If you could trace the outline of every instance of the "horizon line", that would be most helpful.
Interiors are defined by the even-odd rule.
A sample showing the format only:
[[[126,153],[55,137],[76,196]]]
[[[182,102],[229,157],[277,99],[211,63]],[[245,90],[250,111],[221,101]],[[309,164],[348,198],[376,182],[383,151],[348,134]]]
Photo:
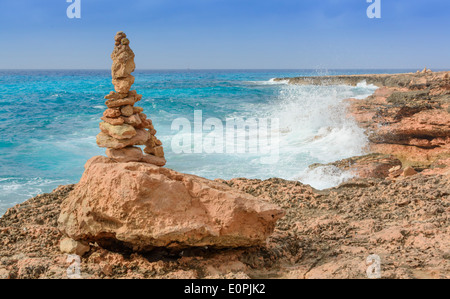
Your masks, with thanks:
[[[253,70],[279,70],[287,71],[306,70],[312,70],[316,71],[327,70],[421,70],[413,67],[401,68],[395,67],[397,68],[153,68],[155,69],[150,68],[136,69],[135,72],[144,71],[196,71],[219,70],[234,70],[238,71]],[[110,68],[47,68],[49,69],[41,68],[0,68],[0,71],[55,71],[72,70],[95,71],[110,71]],[[435,70],[444,71],[450,71],[450,68],[435,68]],[[433,70],[433,68],[426,68]]]

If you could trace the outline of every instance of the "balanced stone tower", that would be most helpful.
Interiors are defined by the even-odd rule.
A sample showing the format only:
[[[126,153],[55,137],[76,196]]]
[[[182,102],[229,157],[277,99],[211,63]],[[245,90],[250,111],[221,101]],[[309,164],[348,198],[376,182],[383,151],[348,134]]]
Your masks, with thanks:
[[[143,162],[153,164],[159,166],[164,166],[166,162],[161,141],[155,136],[157,132],[154,127],[151,120],[143,113],[143,108],[134,106],[136,102],[140,101],[142,97],[134,90],[130,90],[134,82],[135,78],[130,74],[135,70],[134,53],[129,46],[130,42],[125,33],[119,31],[115,37],[115,45],[114,50],[111,55],[113,61],[112,68],[112,81],[115,91],[110,92],[105,98],[106,100],[105,105],[109,108],[104,111],[100,128],[101,132],[97,136],[97,142],[98,146],[107,148],[106,155],[113,160],[117,162]],[[145,146],[143,153],[141,148],[137,146]]]
[[[106,156],[95,156],[87,161],[81,180],[61,205],[61,212],[58,219],[58,228],[67,238],[61,241],[61,251],[68,253],[84,254],[93,243],[106,249],[140,252],[145,252],[160,248],[177,251],[205,246],[219,248],[238,248],[263,245],[268,237],[273,233],[276,221],[285,214],[282,209],[262,198],[258,198],[222,183],[164,168],[166,162],[161,142],[155,136],[156,132],[151,122],[145,115],[142,108],[134,106],[142,97],[135,91],[130,91],[135,78],[130,74],[135,70],[134,54],[124,33],[119,31],[115,38],[116,43],[112,56],[112,82],[116,90],[105,97],[107,109],[104,113],[100,126],[101,132],[97,137],[97,144],[101,147],[107,147]],[[139,146],[145,145],[144,154]]]

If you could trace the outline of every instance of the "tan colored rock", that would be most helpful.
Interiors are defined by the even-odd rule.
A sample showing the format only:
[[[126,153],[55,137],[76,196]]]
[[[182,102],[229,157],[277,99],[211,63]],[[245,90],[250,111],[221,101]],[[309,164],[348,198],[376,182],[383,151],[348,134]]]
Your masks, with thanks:
[[[139,96],[136,90],[131,90],[128,92],[128,96],[133,97],[135,97]]]
[[[397,165],[397,166],[390,168],[388,172],[389,172],[389,176],[388,177],[392,179],[395,178],[399,177],[402,173],[403,172],[402,167],[401,165]]]
[[[145,149],[147,149],[147,151],[149,151],[155,147],[156,147],[156,144],[154,139],[155,139],[153,135],[152,134],[148,140],[145,145],[146,145],[146,147],[144,150],[145,152]],[[153,152],[152,153],[153,155]]]
[[[395,166],[389,169],[389,173],[391,173],[397,171],[401,169],[401,165],[396,165],[398,166]]]
[[[157,146],[161,146],[162,144],[162,143],[159,139],[154,136],[152,136],[155,144]]]
[[[111,92],[103,98],[107,99],[111,99],[115,100],[122,99],[127,97],[129,93],[117,93],[113,91],[111,91]]]
[[[414,168],[410,167],[406,167],[403,171],[402,175],[406,177],[409,176],[411,176],[417,174],[417,172]]]
[[[120,117],[118,118],[114,118],[104,117],[104,116],[100,119],[107,123],[111,125],[117,126],[115,125],[121,125],[125,123],[124,119]]]
[[[120,110],[122,115],[128,117],[132,115],[133,115],[133,107],[130,105],[129,105],[122,107]]]
[[[149,132],[143,129],[137,129],[136,132],[137,134],[133,137],[129,139],[118,139],[114,138],[107,134],[102,132],[97,135],[97,145],[100,147],[119,149],[135,145],[145,145],[145,144],[150,136]]]
[[[163,148],[162,146],[150,147],[147,146],[144,150],[145,153],[159,157],[163,158],[164,157],[164,153]]]
[[[310,169],[323,166],[334,166],[344,171],[349,171],[358,177],[363,178],[384,178],[388,177],[392,168],[397,167],[400,169],[402,164],[400,160],[393,156],[383,154],[373,153],[362,156],[358,156],[345,159],[334,162],[327,164],[321,164],[317,163],[310,166]],[[147,145],[151,142],[150,138],[146,145]]]
[[[118,31],[116,34],[115,39],[115,44],[116,46],[121,44],[121,40],[124,38],[126,38],[126,34],[122,31]]]
[[[142,121],[142,118],[141,120],[141,124],[136,127],[138,128],[142,128],[142,129],[146,128],[146,129],[154,127],[152,126],[152,122],[148,119]]]
[[[95,242],[103,247],[118,246],[128,247],[135,251],[146,251],[158,247],[180,249],[188,247],[209,246],[220,248],[244,247],[261,245],[273,231],[277,220],[285,214],[283,210],[263,199],[259,199],[248,194],[234,189],[224,184],[145,163],[126,163],[100,162],[106,160],[93,158],[76,187],[63,203],[58,222],[60,230],[66,235],[78,241]]]
[[[4,268],[0,268],[0,279],[10,279],[10,272],[8,270]]]
[[[133,107],[133,114],[138,114],[143,112],[143,108],[142,107],[138,107],[137,106]]]
[[[133,137],[137,134],[135,128],[132,126],[127,124],[117,125],[112,125],[106,122],[101,122],[99,125],[100,129],[102,132],[107,134],[114,138],[119,139],[129,139]]]
[[[157,157],[153,155],[144,155],[141,161],[142,162],[152,164],[157,166],[162,167],[166,164],[166,161],[164,157]]]
[[[155,156],[160,157],[164,157],[164,151],[162,146],[158,146],[154,148],[155,152]]]
[[[142,122],[140,118],[137,114],[134,114],[128,117],[123,116],[122,118],[126,124],[133,125],[131,126],[136,127],[142,124]]]
[[[111,55],[113,62],[111,71],[113,79],[120,78],[128,77],[135,69],[135,64],[134,59],[135,55],[129,46],[129,40],[122,34],[118,34],[115,38],[116,45]]]
[[[121,116],[121,114],[120,109],[116,108],[109,108],[104,111],[103,116],[109,118],[116,118],[120,116]]]
[[[156,156],[155,155],[155,151],[154,147],[152,147],[148,146],[144,148],[144,152],[147,154]]]
[[[9,271],[4,268],[0,268],[0,279],[10,279],[11,277],[11,275]]]
[[[446,175],[450,177],[450,157],[445,157],[445,156],[441,158],[440,158],[433,162],[429,169],[427,169],[421,172],[422,175],[432,175],[439,174]]]
[[[148,149],[149,151],[151,147],[152,148],[153,148],[157,146],[156,142],[157,138],[155,136],[151,135],[147,142],[145,143],[147,144],[145,144]]]
[[[81,242],[76,241],[70,238],[65,238],[60,241],[60,251],[64,253],[71,254],[75,254],[81,256],[82,256],[90,250],[90,246],[88,244]]]
[[[446,137],[450,136],[450,117],[448,112],[444,111],[426,109],[415,114],[409,117],[405,117],[400,121],[388,126],[380,127],[371,138],[374,142],[398,143],[397,144],[418,146],[424,148],[433,148],[437,145],[445,145],[446,141]],[[438,138],[442,144],[434,144],[432,140]],[[417,136],[430,136],[427,138],[417,138]]]
[[[103,156],[94,156],[85,163],[84,168],[85,170],[89,168],[91,164],[102,163],[111,163],[115,162],[111,159],[107,157]]]
[[[125,147],[127,148],[119,149],[112,149],[108,148],[106,151],[106,155],[110,158],[117,162],[138,162],[142,160],[143,156],[144,156],[141,148],[137,147]]]
[[[129,92],[130,89],[133,84],[135,79],[134,76],[130,75],[129,76],[122,78],[116,78],[112,79],[112,84],[114,85],[115,91],[121,93],[125,93]]]
[[[126,97],[128,98],[119,99],[115,99],[107,100],[105,103],[105,105],[109,108],[114,108],[129,105],[134,105],[135,101],[136,102],[134,97]]]
[[[443,79],[450,72],[437,72],[426,76],[428,70],[424,69],[424,74],[408,74],[340,76],[339,79],[346,80],[360,80],[364,76],[368,84],[372,83],[383,87],[377,90],[374,95],[362,100],[351,101],[349,113],[367,133],[370,142],[367,150],[374,152],[396,156],[404,164],[422,170],[429,167],[437,160],[448,154],[450,147],[450,117],[447,96],[450,90],[450,84]]]

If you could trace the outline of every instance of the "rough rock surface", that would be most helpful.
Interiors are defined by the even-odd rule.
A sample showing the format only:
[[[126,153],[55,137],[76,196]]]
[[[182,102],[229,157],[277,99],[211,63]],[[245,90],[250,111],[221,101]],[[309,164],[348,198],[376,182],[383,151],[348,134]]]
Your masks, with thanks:
[[[109,135],[114,138],[119,139],[129,139],[133,137],[137,134],[135,128],[132,126],[127,124],[117,125],[112,125],[108,123],[104,122],[103,122],[99,125],[102,132]]]
[[[136,135],[131,138],[127,139],[117,139],[109,135],[102,132],[97,135],[96,142],[99,147],[104,147],[112,149],[121,149],[127,147],[131,147],[137,145],[144,145],[150,139],[150,135],[147,130],[140,129],[136,129]]]
[[[59,222],[60,231],[77,241],[96,243],[107,248],[127,248],[136,251],[146,251],[159,247],[171,248],[179,250],[188,247],[208,246],[217,248],[230,247],[244,247],[261,245],[273,231],[276,221],[284,215],[283,211],[274,205],[245,193],[236,191],[223,184],[195,176],[180,173],[146,163],[116,163],[105,157],[97,156],[89,160],[82,178],[75,189],[63,204]]]
[[[272,203],[282,207],[287,214],[277,222],[274,233],[262,246],[250,248],[224,249],[214,249],[201,247],[175,252],[159,249],[146,253],[113,252],[92,243],[91,250],[81,258],[81,278],[366,278],[366,258],[373,253],[381,257],[381,278],[450,278],[450,183],[448,175],[417,175],[394,181],[383,179],[359,179],[346,183],[339,187],[319,192],[298,182],[275,179],[262,181],[258,180],[237,179],[221,182],[257,197],[266,197]],[[67,254],[59,252],[59,241],[64,238],[57,228],[57,220],[62,202],[67,200],[68,194],[74,185],[61,187],[49,194],[40,195],[10,209],[0,220],[0,275],[5,278],[67,278]]]
[[[367,84],[372,84],[381,87],[389,87],[400,88],[410,86],[414,87],[416,89],[420,89],[428,87],[433,79],[437,76],[442,76],[443,79],[447,80],[450,78],[445,76],[446,72],[428,72],[424,73],[415,73],[393,74],[373,74],[351,75],[318,76],[299,77],[289,78],[277,78],[273,81],[288,81],[289,84],[310,85],[338,85],[342,84],[354,86],[365,80]],[[448,82],[444,82],[444,87],[449,91]]]
[[[400,160],[391,155],[377,154],[368,154],[368,155],[352,157],[331,163],[325,164],[320,164],[318,163],[310,165],[310,169],[325,166],[334,166],[344,171],[350,171],[354,175],[361,178],[384,178],[388,177],[390,173],[389,170],[396,166],[400,166],[399,170],[402,164]]]
[[[109,157],[116,162],[138,162],[142,160],[143,158],[143,153],[141,148],[135,147],[125,147],[127,148],[119,149],[112,149],[108,148],[106,151],[107,156]]]
[[[422,170],[428,167],[438,160],[442,161],[450,157],[450,72],[433,72],[424,68],[425,71],[415,73],[401,74],[332,76],[287,78],[276,80],[287,80],[292,84],[344,84],[355,85],[363,81],[380,87],[373,95],[363,100],[357,99],[350,99],[350,113],[363,128],[365,128],[370,141],[370,152],[393,155],[402,161],[404,167],[411,166],[417,170]]]
[[[420,171],[428,167],[438,160],[450,157],[450,81],[448,77],[449,72],[443,72],[437,73],[427,72],[426,73],[395,75],[390,78],[391,84],[386,87],[379,88],[373,95],[363,100],[350,100],[350,113],[366,131],[370,141],[370,151],[393,155],[402,161],[404,167],[410,166]]]
[[[76,241],[70,238],[64,238],[60,240],[60,251],[64,253],[72,254],[76,254],[77,255],[82,256],[90,250],[90,246],[88,244]]]

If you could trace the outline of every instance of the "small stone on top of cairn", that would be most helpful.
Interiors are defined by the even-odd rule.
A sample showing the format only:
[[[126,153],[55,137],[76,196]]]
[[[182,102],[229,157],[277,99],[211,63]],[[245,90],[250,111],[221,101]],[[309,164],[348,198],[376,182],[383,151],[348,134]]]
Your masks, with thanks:
[[[113,61],[112,68],[112,80],[115,90],[110,92],[105,98],[106,100],[105,104],[108,108],[104,112],[101,118],[100,128],[101,132],[97,136],[97,142],[98,146],[107,148],[106,155],[113,160],[119,162],[144,162],[160,166],[164,166],[166,162],[161,141],[155,136],[157,132],[154,128],[152,121],[143,112],[143,107],[133,106],[143,97],[134,90],[130,90],[134,82],[134,77],[130,74],[135,70],[134,53],[129,46],[130,42],[125,33],[119,31],[115,37],[115,46],[111,57]],[[145,146],[144,153],[139,145]]]

